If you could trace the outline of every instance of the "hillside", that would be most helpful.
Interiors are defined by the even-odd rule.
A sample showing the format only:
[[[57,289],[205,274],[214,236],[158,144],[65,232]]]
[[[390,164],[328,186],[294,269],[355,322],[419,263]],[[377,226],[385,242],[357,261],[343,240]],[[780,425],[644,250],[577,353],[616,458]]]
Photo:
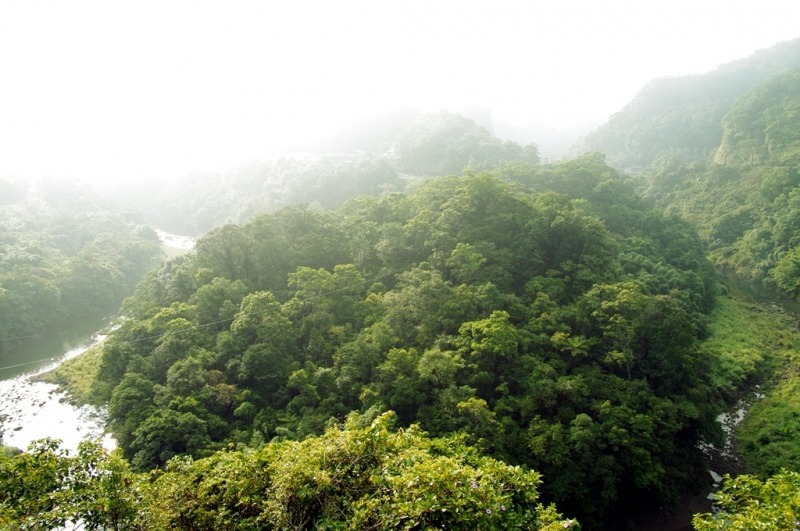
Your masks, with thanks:
[[[792,69],[800,68],[800,39],[794,39],[755,53],[750,57],[725,64],[707,74],[656,79],[645,86],[630,103],[610,118],[608,122],[570,148],[568,156],[577,156],[588,151],[599,151],[606,154],[608,162],[615,167],[636,169],[647,168],[660,157],[667,156],[686,162],[698,161],[709,162],[714,156],[722,140],[724,128],[721,120],[731,109],[732,103],[759,83],[776,74]]]
[[[76,516],[90,522],[127,522],[151,529],[335,527],[339,528],[578,529],[603,529],[629,529],[638,518],[708,486],[706,446],[725,442],[717,417],[757,384],[765,394],[738,429],[738,452],[762,479],[742,478],[747,499],[766,499],[765,490],[794,480],[780,468],[797,463],[797,336],[791,314],[729,296],[735,284],[719,287],[715,265],[800,298],[800,68],[788,68],[800,53],[799,39],[701,76],[653,82],[598,133],[616,164],[650,166],[632,179],[595,151],[561,164],[539,165],[538,148],[502,141],[472,120],[446,111],[430,114],[403,113],[342,139],[354,154],[258,162],[227,173],[194,175],[172,186],[140,190],[128,199],[164,228],[202,236],[193,253],[169,259],[141,281],[122,307],[124,317],[102,346],[54,376],[61,381],[85,372],[80,399],[108,406],[108,420],[121,449],[110,457],[89,443],[72,459],[46,440],[20,456],[0,456],[0,526],[25,521],[55,527]],[[16,182],[1,180],[4,255],[0,277],[0,328],[17,321],[41,326],[127,290],[155,259],[155,236],[133,211],[115,211],[87,191],[53,183],[36,201]],[[725,527],[727,516],[703,516],[697,525]],[[19,309],[52,312],[31,317]]]
[[[800,70],[793,70],[769,78],[735,101],[722,121],[724,134],[715,156],[715,162],[687,164],[673,159],[662,159],[640,177],[643,191],[669,212],[679,214],[696,226],[713,262],[751,280],[772,285],[794,296],[799,294],[800,269],[797,264],[800,225],[797,221],[800,178],[800,123],[797,119],[800,102]]]
[[[712,317],[711,338],[703,347],[731,354],[747,367],[747,360],[764,371],[761,388],[746,394],[739,413],[748,412],[736,430],[733,447],[741,460],[736,471],[751,470],[756,476],[742,476],[726,483],[718,501],[719,513],[695,517],[696,529],[752,529],[753,522],[774,522],[777,530],[796,520],[800,491],[797,481],[798,448],[796,443],[800,410],[797,402],[798,366],[797,306],[781,299],[776,290],[797,299],[800,295],[800,156],[800,69],[791,69],[765,79],[735,100],[720,122],[722,135],[712,160],[688,163],[668,156],[657,160],[651,169],[636,176],[641,190],[669,214],[679,215],[696,227],[710,259],[719,267],[748,280],[775,302],[761,306],[741,306],[737,311],[730,301],[718,300],[719,315]]]
[[[631,517],[630,506],[646,509],[696,487],[703,468],[696,441],[718,436],[713,423],[716,407],[708,366],[714,362],[695,349],[717,286],[696,234],[681,220],[660,215],[598,157],[587,157],[558,166],[504,165],[494,175],[476,174],[432,180],[412,194],[357,198],[332,213],[299,205],[213,230],[198,242],[196,254],[170,262],[147,277],[124,307],[129,317],[106,342],[94,393],[109,401],[110,426],[135,469],[148,470],[179,454],[203,457],[232,443],[259,446],[267,441],[296,440],[319,434],[354,411],[370,417],[393,409],[401,427],[417,423],[434,437],[461,431],[480,450],[512,464],[524,464],[546,475],[542,496],[592,529],[612,519]]]
[[[273,212],[287,205],[309,203],[328,209],[338,208],[349,198],[361,195],[379,196],[385,193],[403,191],[410,177],[458,174],[468,165],[480,168],[493,166],[503,161],[520,160],[535,164],[539,161],[536,145],[522,146],[496,137],[470,119],[454,113],[442,111],[437,113],[423,114],[403,112],[369,122],[337,139],[330,147],[344,152],[329,154],[313,154],[256,162],[222,173],[207,172],[190,175],[171,183],[140,183],[120,194],[119,201],[141,212],[152,225],[177,233],[197,236],[226,223],[239,223],[258,213]]]
[[[35,335],[57,331],[60,326],[80,316],[119,304],[133,289],[146,272],[157,264],[162,252],[156,233],[145,224],[138,213],[116,208],[84,187],[71,183],[52,180],[43,183],[37,191],[6,179],[0,179],[0,191],[4,192],[0,206],[0,353]]]
[[[772,76],[736,100],[722,122],[724,134],[714,162],[729,165],[741,165],[800,166],[800,68],[778,75]]]

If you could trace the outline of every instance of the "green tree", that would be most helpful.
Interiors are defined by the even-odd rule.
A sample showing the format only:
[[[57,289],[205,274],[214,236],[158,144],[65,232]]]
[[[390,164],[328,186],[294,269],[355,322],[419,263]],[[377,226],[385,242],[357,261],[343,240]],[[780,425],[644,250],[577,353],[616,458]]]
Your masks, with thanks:
[[[537,503],[540,475],[485,457],[480,457],[457,438],[430,440],[417,429],[392,431],[392,414],[383,414],[362,428],[362,418],[352,415],[344,427],[332,426],[323,436],[302,441],[269,445],[251,455],[234,452],[224,452],[200,461],[175,460],[149,491],[148,508],[154,529],[249,529],[262,525],[283,529],[338,528],[345,529],[397,529],[420,528],[475,529],[528,529],[547,530],[580,529],[577,521],[564,519],[554,509]]]
[[[772,531],[796,529],[800,524],[800,475],[786,470],[764,481],[748,475],[741,475],[733,479],[727,475],[722,489],[716,494],[715,505],[719,508],[719,512],[712,514],[695,514],[692,524],[699,531],[729,530],[733,531],[759,529]]]
[[[206,422],[190,411],[181,412],[170,409],[157,409],[140,424],[132,435],[133,439],[130,443],[130,448],[132,455],[131,463],[134,469],[141,471],[147,471],[163,466],[173,457],[181,454],[198,455],[210,442]]]

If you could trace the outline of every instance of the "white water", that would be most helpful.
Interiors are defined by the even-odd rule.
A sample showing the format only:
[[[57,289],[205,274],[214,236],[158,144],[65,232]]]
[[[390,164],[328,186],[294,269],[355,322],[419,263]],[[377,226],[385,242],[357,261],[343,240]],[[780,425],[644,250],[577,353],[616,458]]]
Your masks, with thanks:
[[[158,229],[154,229],[162,243],[166,246],[182,250],[193,250],[196,241],[191,237],[172,234]]]
[[[0,382],[0,415],[5,415],[3,442],[7,445],[25,449],[35,440],[50,437],[62,440],[62,448],[68,449],[74,452],[80,442],[86,439],[101,439],[105,448],[112,449],[117,445],[109,434],[104,434],[104,428],[106,415],[104,410],[88,406],[78,408],[66,402],[66,394],[57,391],[57,386],[49,383],[31,381],[30,377],[52,370],[66,360],[81,354],[94,345],[105,339],[105,335],[95,335],[82,345],[69,350],[60,358],[54,362],[45,366]]]
[[[42,365],[39,360],[22,364],[31,364],[31,370],[0,381],[0,417],[6,416],[2,422],[4,444],[26,450],[32,441],[48,437],[62,440],[61,447],[74,452],[82,441],[88,439],[101,439],[104,447],[114,449],[116,442],[105,430],[106,410],[90,406],[76,407],[68,403],[64,392],[58,392],[57,385],[29,380],[34,376],[53,370],[65,361],[81,354],[107,337],[98,332],[76,347],[69,349],[49,363]],[[193,250],[195,240],[189,237],[171,234],[160,230],[155,230],[164,245],[183,250]]]

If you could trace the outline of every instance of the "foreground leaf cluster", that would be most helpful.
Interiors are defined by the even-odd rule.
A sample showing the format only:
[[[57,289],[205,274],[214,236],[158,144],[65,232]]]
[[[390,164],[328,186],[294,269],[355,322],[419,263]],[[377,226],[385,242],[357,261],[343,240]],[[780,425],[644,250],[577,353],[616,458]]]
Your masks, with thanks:
[[[778,531],[800,529],[800,474],[783,470],[764,482],[752,476],[743,475],[733,479],[727,476],[723,490],[717,494],[716,503],[718,510],[715,514],[695,514],[693,525],[697,531],[715,531],[719,530],[738,531],[753,530]]]
[[[148,474],[133,474],[118,453],[108,455],[93,443],[84,443],[78,455],[70,458],[49,440],[33,445],[27,454],[0,458],[0,525],[4,529],[55,529],[69,521],[80,521],[86,529],[194,530],[313,529],[367,530],[371,529],[542,530],[580,529],[576,521],[562,518],[554,509],[537,503],[540,475],[478,455],[459,438],[429,439],[414,426],[407,430],[392,430],[393,414],[385,414],[370,421],[353,414],[344,427],[333,427],[320,436],[297,442],[272,443],[257,450],[221,451],[206,459],[176,458],[164,470]]]

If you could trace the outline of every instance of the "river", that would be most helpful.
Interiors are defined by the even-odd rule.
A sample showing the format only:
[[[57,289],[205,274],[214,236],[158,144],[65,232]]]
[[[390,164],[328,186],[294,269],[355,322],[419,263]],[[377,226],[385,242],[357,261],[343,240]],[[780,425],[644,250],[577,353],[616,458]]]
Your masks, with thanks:
[[[109,328],[117,316],[119,305],[102,310],[73,322],[62,330],[26,342],[6,354],[0,372],[0,415],[2,419],[3,441],[6,445],[26,449],[32,441],[47,437],[61,439],[63,448],[75,451],[79,443],[87,438],[102,439],[104,446],[110,449],[116,446],[112,437],[104,432],[106,416],[104,409],[90,406],[77,407],[68,403],[64,392],[59,392],[56,385],[44,382],[30,381],[32,377],[51,370],[67,360],[81,354],[104,339]],[[193,239],[156,230],[163,245],[179,252],[185,252],[193,248]]]
[[[741,466],[732,452],[732,445],[736,426],[741,423],[753,401],[764,398],[757,385],[750,393],[746,393],[737,403],[731,406],[729,410],[718,415],[717,420],[722,426],[726,436],[724,448],[718,448],[708,445],[703,445],[705,455],[708,460],[710,474],[714,482],[714,489],[706,489],[700,494],[683,496],[675,506],[644,519],[635,527],[635,531],[690,531],[694,529],[691,523],[692,516],[697,513],[709,513],[712,509],[713,492],[719,487],[722,479],[717,472],[735,475],[739,472],[735,469]],[[777,306],[790,315],[800,316],[800,303],[796,300],[739,277],[730,272],[719,271],[719,279],[725,291],[738,299],[755,304]],[[736,463],[733,470],[725,469],[732,463]]]

